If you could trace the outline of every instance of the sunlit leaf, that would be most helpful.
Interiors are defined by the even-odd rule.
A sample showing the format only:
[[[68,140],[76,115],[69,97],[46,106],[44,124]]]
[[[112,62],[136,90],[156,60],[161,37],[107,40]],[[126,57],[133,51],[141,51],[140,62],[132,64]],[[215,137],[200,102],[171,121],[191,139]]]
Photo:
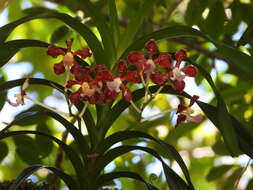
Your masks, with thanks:
[[[106,184],[110,181],[115,180],[113,179],[124,178],[122,177],[126,178],[129,178],[143,182],[147,186],[148,190],[157,190],[159,189],[155,187],[155,186],[148,182],[143,179],[139,174],[132,172],[114,172],[110,173],[104,174],[99,177],[98,182],[97,187],[99,187]]]
[[[18,156],[19,156],[21,160],[28,164],[40,164],[41,162],[41,160],[39,150],[36,143],[35,143],[34,139],[29,136],[25,135],[26,136],[17,136],[13,137],[15,145],[16,145],[16,152]]]
[[[73,178],[65,173],[58,169],[53,167],[49,167],[41,165],[32,165],[22,171],[22,172],[18,177],[11,185],[9,188],[9,190],[16,190],[21,184],[24,180],[35,172],[40,169],[45,168],[51,171],[55,174],[61,179],[65,182],[68,187],[74,190],[77,190],[77,185]]]
[[[143,132],[137,131],[121,131],[123,132],[118,132],[113,134],[109,136],[103,141],[98,145],[98,150],[96,151],[100,154],[104,153],[105,151],[115,144],[121,142],[125,140],[136,138],[142,138],[150,140],[155,142],[160,145],[161,148],[165,150],[166,154],[170,155],[171,156],[176,160],[183,172],[189,185],[189,186],[193,186],[191,182],[190,176],[188,172],[188,170],[183,160],[180,155],[173,146],[159,139],[153,137]]]
[[[234,165],[222,165],[220,166],[214,167],[211,169],[206,177],[208,181],[216,180],[216,179],[221,177],[225,175],[227,171],[228,172],[233,166]]]
[[[52,141],[41,136],[37,135],[35,137],[35,141],[39,150],[39,153],[43,159],[44,158],[46,157],[52,152],[53,146],[53,145]],[[45,122],[41,122],[40,124],[39,122],[36,128],[37,131],[40,131],[47,134],[51,134],[51,132],[48,126]]]
[[[8,147],[6,143],[4,142],[0,142],[0,163],[1,163],[3,159],[7,156],[8,152]]]
[[[60,13],[50,10],[46,12],[44,10],[43,13],[38,13],[24,17],[14,22],[8,24],[0,28],[0,32],[1,34],[0,38],[0,42],[4,42],[12,31],[19,25],[34,19],[45,18],[54,18],[60,20],[80,34],[87,42],[92,51],[97,62],[98,63],[104,63],[105,61],[105,57],[106,57],[100,42],[99,41],[93,32],[85,25],[81,23],[76,19],[66,14]]]
[[[120,146],[112,149],[108,151],[108,152],[98,159],[96,166],[95,170],[94,168],[94,173],[99,172],[108,164],[116,158],[128,152],[135,150],[141,150],[150,154],[157,158],[162,164],[163,168],[167,181],[168,184],[171,190],[180,190],[178,189],[184,190],[182,189],[188,190],[192,190],[195,188],[192,186],[188,186],[180,176],[179,176],[169,167],[167,165],[155,150],[145,147],[137,146],[123,145],[125,146]]]
[[[72,164],[75,169],[76,173],[76,174],[82,185],[87,186],[84,184],[88,182],[86,182],[87,177],[83,171],[83,165],[81,160],[78,156],[75,151],[74,151],[68,146],[64,143],[56,138],[50,135],[45,134],[41,132],[35,131],[30,131],[26,130],[25,132],[24,130],[22,131],[4,132],[0,132],[0,140],[4,139],[8,137],[14,137],[22,135],[33,134],[40,135],[50,139],[57,143],[65,152],[71,161]]]

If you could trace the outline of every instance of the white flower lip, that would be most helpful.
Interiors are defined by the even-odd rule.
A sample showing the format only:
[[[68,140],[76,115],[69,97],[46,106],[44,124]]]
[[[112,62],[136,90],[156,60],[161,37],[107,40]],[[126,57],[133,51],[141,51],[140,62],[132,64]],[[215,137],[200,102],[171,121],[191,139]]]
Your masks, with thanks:
[[[121,79],[118,77],[116,78],[112,81],[106,82],[106,84],[108,88],[110,91],[114,91],[118,93],[120,92],[120,87],[122,83]]]
[[[182,74],[180,69],[176,67],[172,70],[173,74],[173,77],[172,75],[171,80],[176,81],[174,80],[180,81],[184,80],[185,76],[186,75]]]

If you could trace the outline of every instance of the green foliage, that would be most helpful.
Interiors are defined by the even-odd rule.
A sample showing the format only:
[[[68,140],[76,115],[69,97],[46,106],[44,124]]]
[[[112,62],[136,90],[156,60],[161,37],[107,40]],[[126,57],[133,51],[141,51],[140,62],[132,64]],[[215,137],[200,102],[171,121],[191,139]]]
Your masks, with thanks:
[[[253,96],[252,80],[253,67],[252,48],[253,42],[251,38],[252,31],[253,7],[251,3],[240,1],[214,0],[192,0],[187,2],[169,0],[168,2],[151,0],[142,1],[126,0],[99,0],[51,1],[55,3],[50,9],[44,1],[19,0],[9,3],[8,24],[0,27],[0,60],[1,74],[8,65],[8,61],[15,62],[27,61],[33,65],[31,76],[40,71],[46,79],[29,77],[29,91],[36,91],[40,101],[57,91],[57,99],[67,102],[70,115],[64,117],[50,109],[36,105],[17,113],[12,122],[1,120],[0,143],[0,162],[10,155],[10,161],[13,166],[18,165],[23,161],[28,167],[19,174],[9,172],[15,180],[10,189],[16,189],[29,175],[36,175],[40,179],[46,177],[34,172],[43,168],[48,169],[62,180],[69,189],[80,190],[97,190],[105,186],[114,186],[113,180],[121,178],[130,178],[136,182],[120,180],[122,187],[133,190],[145,187],[150,190],[181,190],[206,189],[214,187],[221,189],[234,189],[239,176],[246,176],[248,183],[245,189],[251,189],[252,181],[248,173],[244,174],[245,169],[237,164],[214,166],[217,159],[229,156],[236,157],[245,154],[253,159],[253,136],[251,127],[253,122],[253,110],[252,106]],[[105,105],[89,105],[82,116],[82,110],[87,107],[85,101],[71,106],[68,99],[72,91],[65,89],[62,85],[64,77],[54,76],[49,58],[45,54],[47,46],[56,45],[66,52],[64,41],[69,38],[76,38],[72,49],[82,49],[88,46],[95,57],[84,61],[76,55],[74,61],[83,66],[103,64],[113,72],[117,69],[116,63],[121,59],[126,60],[129,52],[142,50],[147,41],[153,39],[157,41],[162,53],[171,53],[173,60],[176,51],[183,48],[187,49],[189,59],[185,60],[186,65],[190,64],[196,66],[199,72],[196,82],[200,89],[212,96],[209,103],[205,95],[196,101],[193,97],[195,91],[179,93],[169,84],[163,87],[155,100],[143,107],[142,102],[146,93],[154,94],[160,88],[156,85],[144,88],[134,84],[130,87],[133,95],[132,101],[144,111],[156,109],[160,111],[169,108],[176,108],[173,97],[177,96],[181,103],[194,100],[206,117],[202,123],[184,123],[174,130],[175,112],[163,114],[151,120],[140,123],[141,117],[145,117],[145,112],[138,115],[129,102],[119,98]],[[23,85],[26,79],[9,80],[4,74],[0,79],[0,111],[4,106],[8,90]],[[149,166],[159,162],[163,172],[155,175],[157,180],[150,179]],[[207,119],[218,129],[214,133],[203,128],[212,128]],[[62,129],[66,130],[72,137],[61,138]],[[223,71],[218,67],[226,64],[217,60],[225,61],[228,68]],[[21,11],[27,2],[31,3],[32,7]],[[110,170],[105,166],[113,163],[116,168]],[[0,174],[9,169],[0,165]],[[178,164],[180,171],[175,171],[174,163]],[[199,148],[207,154],[201,155]],[[65,153],[68,158],[58,156]],[[15,145],[15,152],[10,148]],[[59,110],[58,104],[54,106]]]
[[[0,157],[0,161],[1,163],[3,159],[8,155],[8,150],[9,152],[7,144],[4,142],[0,142],[0,151],[1,149]]]
[[[18,156],[19,156],[21,160],[28,164],[29,164],[41,163],[40,155],[39,151],[40,152],[37,146],[37,145],[32,137],[28,136],[15,136],[17,137],[13,137],[14,142],[16,147],[16,152]]]
[[[4,93],[0,93],[0,111],[2,109],[5,103],[5,101],[7,94],[6,92],[2,92]],[[1,83],[5,82],[5,77],[1,75],[0,82]]]

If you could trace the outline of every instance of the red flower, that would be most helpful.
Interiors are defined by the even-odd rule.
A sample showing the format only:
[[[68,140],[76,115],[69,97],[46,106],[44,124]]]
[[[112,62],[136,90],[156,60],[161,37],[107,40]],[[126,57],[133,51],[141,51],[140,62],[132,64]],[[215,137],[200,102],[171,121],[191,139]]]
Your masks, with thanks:
[[[106,85],[109,90],[113,92],[119,93],[121,90],[122,94],[122,97],[127,101],[131,101],[132,98],[132,94],[129,88],[124,85],[123,81],[127,81],[129,76],[128,72],[124,77],[122,77],[123,73],[125,73],[127,71],[127,67],[125,62],[123,61],[119,61],[117,67],[118,65],[118,73],[116,77],[111,81],[106,82]],[[138,76],[137,74],[136,76]]]
[[[153,83],[160,85],[166,85],[164,84],[168,81],[169,77],[168,74],[160,72],[160,71],[155,70],[151,75],[150,77]]]
[[[172,56],[169,54],[161,53],[158,58],[155,59],[155,63],[159,65],[160,67],[164,68],[173,69],[173,67],[171,63],[172,63]]]
[[[185,121],[193,122],[197,123],[201,121],[203,118],[203,116],[199,114],[194,116],[192,115],[194,112],[194,111],[191,107],[199,97],[199,96],[194,95],[192,100],[190,102],[188,106],[185,106],[180,103],[178,106],[177,112],[178,116],[176,126],[174,127],[176,127],[181,123]]]
[[[54,46],[49,46],[47,52],[48,55],[53,57],[54,58],[58,57],[58,56],[62,55],[64,56],[61,62],[57,64],[54,65],[54,72],[58,75],[64,73],[66,70],[67,67],[69,71],[76,63],[74,57],[75,55],[79,55],[80,57],[84,59],[91,56],[92,55],[89,48],[85,48],[82,50],[78,50],[74,52],[72,52],[71,47],[72,47],[73,39],[66,41],[67,51],[65,51],[58,47]]]
[[[187,58],[186,51],[184,50],[180,50],[175,53],[176,60],[176,66],[171,68],[172,69],[170,75],[171,75],[170,79],[171,79],[173,84],[172,87],[174,90],[180,93],[183,92],[185,85],[185,84],[184,80],[185,76],[191,77],[195,77],[197,74],[197,68],[193,66],[187,66],[183,68],[180,68],[180,66],[181,62]]]
[[[148,58],[151,59],[153,58],[154,53],[156,53],[159,49],[157,44],[155,40],[149,40],[144,46],[147,51],[148,55]]]

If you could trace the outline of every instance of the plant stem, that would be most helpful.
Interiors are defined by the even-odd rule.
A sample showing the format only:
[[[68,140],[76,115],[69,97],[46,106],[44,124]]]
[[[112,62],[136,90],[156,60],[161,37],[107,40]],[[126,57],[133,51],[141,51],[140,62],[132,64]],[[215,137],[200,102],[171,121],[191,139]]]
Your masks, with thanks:
[[[238,189],[240,181],[243,175],[246,171],[248,167],[249,166],[252,159],[250,158],[247,163],[246,165],[239,176],[238,177],[235,184],[233,189],[235,190]]]
[[[141,122],[142,123],[157,116],[170,112],[177,110],[175,109],[168,109],[170,110],[165,110],[157,114],[155,114],[149,117],[141,119],[140,123]]]
[[[38,105],[43,107],[56,113],[61,114],[65,116],[69,116],[71,114],[64,112],[61,111],[48,106],[42,103],[37,100],[30,97],[26,95],[24,95],[24,98],[29,100]]]

